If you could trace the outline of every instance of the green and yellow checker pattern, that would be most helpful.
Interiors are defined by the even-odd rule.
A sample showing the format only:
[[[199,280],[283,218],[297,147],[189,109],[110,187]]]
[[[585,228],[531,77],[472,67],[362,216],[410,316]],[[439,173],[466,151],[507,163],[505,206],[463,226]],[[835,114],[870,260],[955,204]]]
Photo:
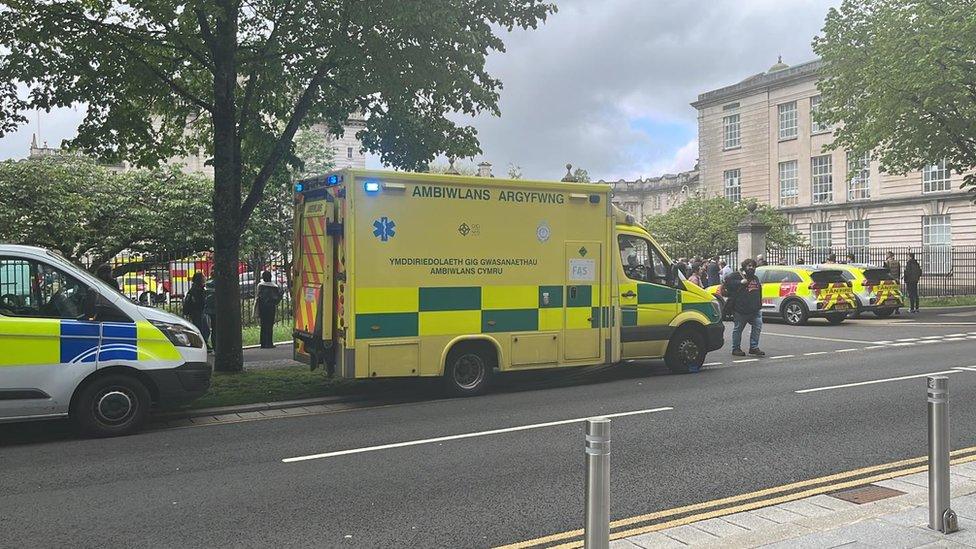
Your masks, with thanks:
[[[590,329],[610,326],[609,308],[601,305],[598,285],[534,285],[530,286],[489,286],[357,288],[355,294],[355,337],[359,339],[534,331],[557,331],[567,329]]]
[[[625,328],[630,327],[659,325],[666,326],[680,313],[688,311],[697,311],[704,315],[710,323],[719,322],[719,317],[711,303],[711,297],[698,296],[694,293],[656,284],[630,282],[618,285],[622,295],[628,292],[636,295],[636,301],[633,297],[628,301],[622,302],[621,313],[621,325]]]

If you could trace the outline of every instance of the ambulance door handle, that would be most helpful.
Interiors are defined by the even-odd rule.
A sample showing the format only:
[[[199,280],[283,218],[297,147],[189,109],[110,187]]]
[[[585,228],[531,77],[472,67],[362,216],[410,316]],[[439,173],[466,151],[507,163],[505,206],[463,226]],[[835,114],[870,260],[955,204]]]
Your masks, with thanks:
[[[631,298],[636,297],[637,294],[634,291],[630,290],[620,295],[622,296],[621,297]]]

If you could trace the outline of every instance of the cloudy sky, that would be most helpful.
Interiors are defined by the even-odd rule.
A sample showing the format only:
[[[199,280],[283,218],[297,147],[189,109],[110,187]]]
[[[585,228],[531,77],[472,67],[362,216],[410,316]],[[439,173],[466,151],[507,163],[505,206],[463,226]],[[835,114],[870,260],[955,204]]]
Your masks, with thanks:
[[[489,57],[489,70],[504,83],[500,104],[502,117],[479,117],[471,122],[478,130],[484,155],[473,161],[489,160],[499,175],[510,162],[521,166],[526,178],[560,179],[567,161],[586,169],[594,180],[645,177],[692,168],[697,158],[697,112],[689,105],[699,93],[737,82],[750,75],[766,70],[780,54],[791,65],[813,58],[810,41],[820,30],[827,10],[841,0],[554,0],[560,8],[539,30],[514,32],[506,37],[507,52]],[[40,137],[53,145],[73,135],[83,112],[72,109],[40,114]],[[31,115],[32,122],[0,140],[0,159],[26,157],[32,132],[37,132],[37,116]]]

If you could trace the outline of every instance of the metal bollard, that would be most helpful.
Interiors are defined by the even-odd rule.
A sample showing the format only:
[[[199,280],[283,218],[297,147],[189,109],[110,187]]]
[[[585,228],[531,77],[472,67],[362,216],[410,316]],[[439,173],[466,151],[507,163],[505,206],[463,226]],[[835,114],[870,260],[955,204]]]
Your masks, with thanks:
[[[609,549],[609,544],[610,466],[610,419],[603,417],[587,419],[585,440],[586,468],[585,493],[585,524],[584,545],[585,549]]]
[[[956,514],[950,509],[950,499],[949,466],[950,465],[947,376],[929,376],[927,380],[928,412],[928,444],[929,528],[948,534],[958,530]]]

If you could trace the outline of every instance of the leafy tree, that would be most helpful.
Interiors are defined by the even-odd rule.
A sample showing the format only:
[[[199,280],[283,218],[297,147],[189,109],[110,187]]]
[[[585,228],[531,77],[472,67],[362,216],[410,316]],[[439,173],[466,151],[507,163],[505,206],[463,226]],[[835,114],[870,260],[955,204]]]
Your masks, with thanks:
[[[0,162],[0,240],[4,240],[54,249],[75,263],[89,262],[96,266],[109,260],[123,250],[152,253],[208,249],[213,241],[210,217],[210,182],[200,177],[184,174],[175,166],[115,173],[82,156],[53,156],[29,160]]]
[[[727,254],[737,249],[738,245],[737,225],[749,214],[745,204],[732,202],[723,197],[693,197],[660,215],[648,217],[645,224],[646,228],[665,248],[681,250],[689,254],[698,254],[704,257]],[[756,211],[757,217],[771,227],[766,240],[771,245],[781,247],[803,244],[801,237],[791,231],[792,225],[784,215],[768,205],[758,204]]]
[[[572,174],[576,182],[583,183],[589,183],[591,180],[587,170],[580,168],[575,168]]]
[[[474,127],[457,125],[448,115],[496,113],[501,83],[486,71],[486,54],[505,49],[498,33],[506,29],[535,27],[556,9],[542,0],[305,0],[17,0],[0,0],[0,136],[26,120],[24,111],[86,103],[87,115],[70,145],[108,159],[127,159],[141,165],[155,165],[160,159],[205,149],[214,167],[213,213],[217,327],[216,369],[235,372],[243,369],[237,269],[243,231],[264,194],[266,185],[282,164],[296,164],[293,139],[298,130],[323,120],[337,136],[348,114],[358,110],[366,116],[366,128],[357,134],[367,150],[377,153],[385,164],[421,171],[438,153],[464,158],[480,152]],[[19,85],[28,88],[27,96],[17,94]]]
[[[903,173],[946,159],[949,168],[959,173],[976,167],[976,6],[972,0],[845,0],[839,9],[829,9],[822,35],[814,40],[814,51],[824,59],[823,76],[819,84],[822,95],[818,119],[824,123],[837,125],[833,147],[842,147],[855,152],[873,151],[885,171]],[[976,173],[965,176],[964,186],[976,186]]]
[[[478,171],[477,167],[469,163],[459,163],[455,162],[453,165],[453,169],[460,175],[467,176],[472,176],[477,175]],[[438,174],[444,174],[450,172],[452,165],[450,164],[444,164],[437,163],[433,164],[430,164],[426,170],[427,173]]]

